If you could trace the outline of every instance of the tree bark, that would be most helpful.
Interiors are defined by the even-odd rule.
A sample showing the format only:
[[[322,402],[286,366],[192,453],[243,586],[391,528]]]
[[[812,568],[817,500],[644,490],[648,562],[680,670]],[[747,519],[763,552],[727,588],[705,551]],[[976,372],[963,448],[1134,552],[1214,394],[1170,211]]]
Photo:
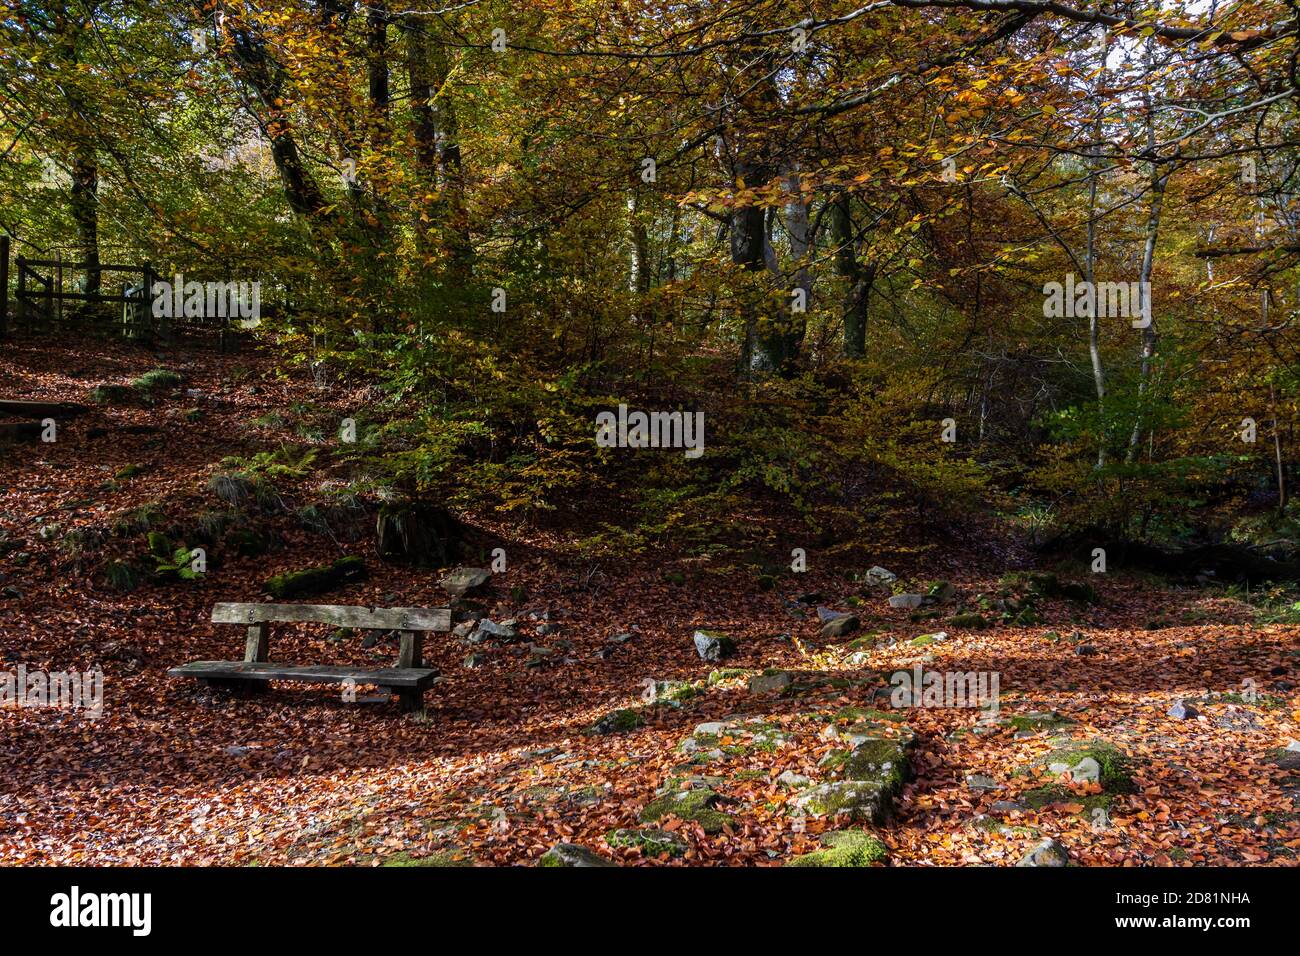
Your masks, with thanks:
[[[845,292],[843,311],[844,334],[843,351],[846,357],[859,358],[864,356],[868,321],[870,293],[874,282],[876,271],[874,264],[863,267],[857,256],[855,235],[853,231],[851,211],[851,197],[845,193],[834,200],[830,211],[832,236],[835,246],[834,262],[836,274],[844,280]]]

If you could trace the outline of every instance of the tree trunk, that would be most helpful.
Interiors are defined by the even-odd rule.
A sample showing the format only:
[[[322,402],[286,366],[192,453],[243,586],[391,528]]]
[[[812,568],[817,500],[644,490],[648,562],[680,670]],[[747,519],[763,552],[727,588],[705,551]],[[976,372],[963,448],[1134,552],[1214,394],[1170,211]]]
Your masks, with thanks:
[[[101,287],[100,260],[98,238],[98,169],[93,155],[82,154],[74,159],[71,166],[71,213],[77,228],[80,257],[86,273],[85,293],[97,293]]]
[[[845,193],[834,200],[830,211],[832,236],[835,246],[834,262],[836,274],[845,281],[843,353],[846,357],[859,358],[865,355],[865,345],[868,322],[869,300],[876,272],[875,265],[863,266],[858,260],[856,250],[856,238],[853,231],[851,212],[851,197]]]

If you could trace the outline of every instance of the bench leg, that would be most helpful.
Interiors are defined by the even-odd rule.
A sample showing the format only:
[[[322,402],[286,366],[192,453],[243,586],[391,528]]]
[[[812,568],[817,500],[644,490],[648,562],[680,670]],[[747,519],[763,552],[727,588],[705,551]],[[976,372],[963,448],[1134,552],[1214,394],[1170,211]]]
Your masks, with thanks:
[[[416,688],[394,688],[395,692],[397,693],[402,711],[407,713],[419,711],[423,709],[423,690]]]

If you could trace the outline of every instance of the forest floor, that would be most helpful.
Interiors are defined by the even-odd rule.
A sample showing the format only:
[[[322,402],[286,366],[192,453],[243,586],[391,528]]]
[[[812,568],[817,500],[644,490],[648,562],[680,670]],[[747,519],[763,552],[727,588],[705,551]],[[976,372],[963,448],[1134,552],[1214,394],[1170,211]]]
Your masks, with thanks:
[[[267,576],[358,552],[371,575],[314,600],[330,604],[445,606],[439,572],[383,565],[366,542],[340,542],[293,521],[293,493],[271,525],[277,544],[264,556],[223,555],[198,582],[147,582],[123,594],[102,580],[104,556],[144,545],[124,518],[155,506],[172,519],[217,505],[206,485],[215,462],[305,434],[273,416],[288,409],[345,409],[366,396],[332,391],[327,404],[310,382],[273,375],[264,357],[179,347],[159,356],[137,347],[90,343],[79,354],[22,339],[0,352],[0,397],[86,402],[94,385],[123,384],[160,365],[182,372],[185,384],[136,403],[103,404],[61,426],[55,440],[0,448],[0,672],[104,669],[104,713],[7,707],[0,714],[0,864],[532,864],[557,843],[580,844],[624,865],[778,864],[819,849],[828,830],[865,829],[884,844],[890,865],[1013,865],[1045,838],[1057,839],[1075,863],[1092,866],[1294,864],[1300,843],[1300,754],[1284,749],[1300,735],[1300,628],[1257,622],[1257,609],[1222,587],[1177,588],[1148,576],[1074,573],[1098,591],[1098,603],[1026,591],[1025,579],[940,546],[930,559],[884,553],[872,560],[910,581],[947,579],[956,590],[925,619],[818,562],[762,591],[751,572],[694,560],[664,565],[652,556],[577,568],[551,534],[472,520],[485,539],[504,542],[510,563],[485,596],[467,605],[497,622],[515,618],[522,642],[471,646],[452,634],[429,635],[424,658],[442,674],[421,715],[402,714],[394,700],[344,702],[332,686],[284,685],[258,697],[232,697],[165,674],[186,661],[242,657],[242,630],[208,620],[215,601],[263,601]],[[997,673],[1000,693],[996,720],[971,707],[890,707],[890,674],[919,665],[926,671]],[[908,773],[845,816],[819,815],[807,792],[845,780],[844,767],[864,738],[896,742]],[[311,625],[277,625],[271,633],[272,660],[385,666],[396,648]],[[736,653],[719,663],[702,660],[691,637],[699,627],[727,633]],[[818,606],[859,618],[844,636],[824,636]],[[1002,624],[997,610],[1031,605],[1033,624]],[[991,626],[960,626],[951,619],[960,608],[982,609]],[[1085,751],[1098,759],[1100,781],[1075,759]],[[1198,712],[1184,720],[1167,713],[1181,699]],[[654,819],[666,792],[681,810]],[[1046,754],[1065,751],[1072,773]]]

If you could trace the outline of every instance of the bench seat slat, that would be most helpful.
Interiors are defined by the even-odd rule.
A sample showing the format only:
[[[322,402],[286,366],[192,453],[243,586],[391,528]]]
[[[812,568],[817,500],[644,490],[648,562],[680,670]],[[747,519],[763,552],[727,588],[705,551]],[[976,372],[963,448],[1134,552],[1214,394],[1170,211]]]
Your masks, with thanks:
[[[257,603],[218,603],[213,606],[212,619],[213,623],[238,624],[307,622],[362,629],[429,631],[449,631],[451,627],[451,610],[444,607],[418,608],[405,607],[393,608],[370,608],[359,606]]]
[[[325,683],[341,683],[349,679],[359,684],[371,684],[382,687],[423,689],[440,680],[437,670],[426,668],[371,668],[317,665],[295,666],[269,662],[220,661],[198,661],[170,669],[169,676],[205,679],[230,679],[258,681],[284,680]]]

